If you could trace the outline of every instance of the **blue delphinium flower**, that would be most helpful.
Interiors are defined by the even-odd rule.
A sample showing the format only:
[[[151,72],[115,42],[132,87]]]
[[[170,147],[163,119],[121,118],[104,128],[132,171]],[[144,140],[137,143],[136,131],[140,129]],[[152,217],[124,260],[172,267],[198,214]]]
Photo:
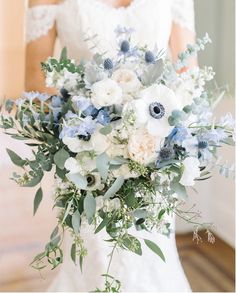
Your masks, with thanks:
[[[88,117],[85,117],[83,121],[78,127],[78,135],[84,136],[91,135],[94,131],[96,127],[96,123],[91,116],[86,116]]]
[[[37,96],[38,99],[42,102],[48,101],[47,100],[51,97],[46,93],[39,93]]]
[[[64,125],[62,131],[60,133],[59,138],[61,139],[65,137],[69,137],[73,138],[77,136],[78,134],[78,126],[68,126]]]
[[[59,96],[52,96],[51,102],[51,106],[54,108],[56,108],[61,107],[63,102],[62,101],[61,97]]]
[[[88,116],[83,119],[84,120],[78,119],[77,120],[78,116],[77,115],[71,112],[72,113],[69,113],[71,118],[66,125],[64,125],[59,137],[61,139],[66,136],[67,137],[77,137],[81,136],[85,137],[92,134],[94,131],[96,127],[96,123],[91,116]],[[73,116],[76,115],[76,117]],[[72,119],[75,118],[74,120]]]
[[[219,125],[223,127],[229,128],[230,129],[234,129],[235,127],[235,121],[231,113],[227,113],[226,115],[220,118],[220,120]]]
[[[78,115],[74,113],[70,110],[65,114],[65,119],[67,120],[75,118],[78,118]]]
[[[122,36],[120,35],[124,34],[128,36],[130,36],[134,31],[135,33],[135,29],[133,28],[123,27],[119,25],[114,31],[116,33],[117,37]]]
[[[87,98],[80,96],[74,96],[72,99],[73,105],[75,109],[75,110],[79,111],[83,111],[87,109],[91,104],[91,103]]]
[[[151,51],[146,51],[145,54],[144,58],[145,58],[146,63],[155,63],[155,58],[156,60],[154,53]]]
[[[100,110],[98,114],[96,120],[97,118],[97,122],[105,126],[106,124],[107,126],[110,122],[110,117],[108,112],[107,111],[103,109],[104,110]]]
[[[96,108],[91,104],[90,105],[90,106],[86,108],[83,112],[84,115],[87,116],[92,116],[93,118],[97,118],[96,117],[98,113],[98,109]]]
[[[175,143],[179,145],[181,145],[184,140],[189,136],[190,136],[189,130],[186,127],[182,126],[176,126],[172,131],[167,138],[168,141]]]
[[[30,92],[25,92],[23,93],[23,97],[26,98],[32,105],[33,100],[37,98],[40,94],[41,93],[32,91]]]

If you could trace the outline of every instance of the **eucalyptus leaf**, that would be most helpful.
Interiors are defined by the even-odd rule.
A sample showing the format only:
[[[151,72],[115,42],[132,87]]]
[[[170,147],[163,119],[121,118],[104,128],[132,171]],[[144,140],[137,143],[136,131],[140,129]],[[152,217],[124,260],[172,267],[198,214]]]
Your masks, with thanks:
[[[187,199],[187,192],[185,186],[182,185],[178,182],[174,181],[173,180],[170,184],[171,189],[182,199],[185,200]]]
[[[42,200],[43,196],[42,188],[41,187],[37,190],[34,200],[34,204],[33,215],[35,215]]]
[[[102,155],[97,156],[96,161],[96,166],[101,176],[105,181],[108,175],[109,167],[109,158],[107,154],[105,153],[100,154]]]
[[[75,233],[78,234],[80,230],[80,214],[78,210],[72,215],[72,226],[73,228]]]
[[[60,149],[54,156],[54,161],[56,165],[59,169],[64,169],[64,165],[66,160],[70,157],[69,153],[63,149]]]
[[[139,240],[133,236],[129,234],[128,233],[127,237],[126,237],[122,239],[123,241],[122,240],[123,245],[131,251],[141,256],[142,254],[141,244]]]
[[[67,176],[66,177],[72,182],[76,185],[76,187],[80,188],[81,189],[86,189],[87,185],[87,179],[85,177],[78,173],[74,174],[69,173],[65,175]]]
[[[111,197],[115,195],[119,190],[122,186],[124,182],[124,178],[125,177],[121,176],[117,178],[113,184],[106,192],[104,195],[104,199],[105,197],[106,199]]]
[[[67,59],[67,49],[68,48],[64,47],[61,52],[60,58],[60,62],[61,62]]]
[[[104,135],[107,135],[111,133],[112,129],[112,128],[111,124],[108,124],[108,125],[100,129],[99,132]]]
[[[95,235],[96,234],[101,231],[104,227],[106,227],[110,220],[110,218],[106,217],[105,217],[96,229],[95,231]]]
[[[92,220],[90,219],[94,216],[96,209],[96,201],[95,199],[91,193],[87,193],[87,194],[84,200],[84,209],[86,216],[88,220]]]
[[[44,174],[42,173],[44,172],[39,172],[34,174],[36,175],[32,177],[28,182],[23,185],[25,187],[33,187],[39,184],[42,180]]]
[[[152,64],[149,65],[142,75],[141,78],[142,83],[146,86],[148,86],[154,84],[161,75],[163,71],[163,60],[161,59],[159,59],[156,63]]]
[[[7,152],[12,162],[16,165],[20,167],[23,167],[25,165],[26,161],[24,160],[13,151],[9,149],[6,149]]]
[[[144,241],[147,246],[150,249],[156,254],[165,262],[165,257],[159,246],[150,240],[146,239],[144,239]]]
[[[144,209],[138,209],[134,211],[133,214],[136,218],[144,218],[144,219],[148,216],[148,212]]]
[[[71,247],[71,258],[76,265],[76,245],[74,242]]]

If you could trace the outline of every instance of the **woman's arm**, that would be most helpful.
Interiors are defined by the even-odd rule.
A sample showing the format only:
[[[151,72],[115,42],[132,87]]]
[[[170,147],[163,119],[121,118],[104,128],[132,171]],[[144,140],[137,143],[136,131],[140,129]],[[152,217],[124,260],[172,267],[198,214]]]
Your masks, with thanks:
[[[25,91],[33,91],[48,92],[52,94],[56,93],[54,89],[50,89],[45,87],[45,81],[44,76],[41,70],[41,62],[46,60],[48,57],[53,55],[54,47],[56,39],[56,29],[55,25],[50,29],[46,35],[41,36],[38,38],[29,42],[26,49],[26,63],[25,86]],[[29,0],[29,7],[31,8],[38,5],[58,4],[58,0]]]
[[[169,42],[170,51],[171,51],[173,63],[177,60],[180,53],[185,51],[188,44],[192,44],[195,43],[195,25],[194,0],[171,0],[172,27],[171,34]],[[188,69],[197,66],[197,58],[193,58],[189,60]],[[187,68],[182,68],[184,69],[180,71],[185,71]]]
[[[180,53],[186,50],[188,44],[192,44],[195,43],[195,33],[185,28],[184,28],[177,24],[173,22],[171,34],[169,43],[172,57],[172,60],[175,62],[178,58],[179,53]],[[194,67],[198,65],[197,60],[196,58],[191,58],[190,60],[189,58],[188,68]],[[185,71],[187,68],[184,68],[180,71]]]

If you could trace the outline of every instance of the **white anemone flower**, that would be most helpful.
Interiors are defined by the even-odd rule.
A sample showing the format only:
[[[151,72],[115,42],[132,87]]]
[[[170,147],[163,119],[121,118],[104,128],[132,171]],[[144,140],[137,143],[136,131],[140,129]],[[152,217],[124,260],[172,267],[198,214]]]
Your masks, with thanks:
[[[136,117],[136,123],[139,125],[145,125],[148,131],[151,135],[161,137],[163,138],[167,136],[173,127],[168,124],[168,118],[171,114],[173,110],[180,110],[181,107],[173,91],[167,87],[163,85],[159,85],[155,84],[143,90],[139,94],[140,99],[133,101],[134,110]]]

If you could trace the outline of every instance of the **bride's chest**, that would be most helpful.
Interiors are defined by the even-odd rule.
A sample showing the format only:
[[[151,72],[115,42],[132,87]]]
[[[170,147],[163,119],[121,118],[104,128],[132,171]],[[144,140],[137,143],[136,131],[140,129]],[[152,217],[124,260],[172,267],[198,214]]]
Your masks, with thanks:
[[[156,45],[161,49],[167,49],[171,26],[171,0],[133,0],[128,7],[113,8],[104,3],[99,0],[66,0],[60,7],[57,20],[57,26],[59,37],[64,46],[65,44],[73,55],[75,51],[83,57],[88,57],[89,53],[93,53],[93,46],[101,53],[108,51],[111,54],[115,52],[117,43],[114,31],[118,26],[130,27],[134,29],[133,40],[136,44],[142,45],[146,45],[152,48]]]

